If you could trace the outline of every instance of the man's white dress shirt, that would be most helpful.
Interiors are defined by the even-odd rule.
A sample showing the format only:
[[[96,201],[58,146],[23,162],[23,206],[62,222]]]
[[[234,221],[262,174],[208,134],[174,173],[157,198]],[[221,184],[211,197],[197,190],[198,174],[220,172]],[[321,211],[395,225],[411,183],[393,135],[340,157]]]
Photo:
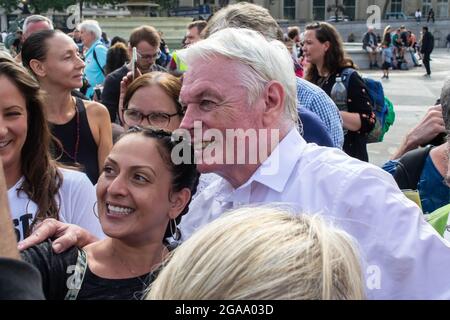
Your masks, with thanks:
[[[183,241],[191,236],[197,229],[220,216],[225,211],[242,205],[279,202],[290,204],[299,212],[325,215],[336,225],[341,227],[356,239],[360,247],[366,284],[367,297],[373,299],[450,299],[450,253],[450,244],[441,238],[438,234],[423,218],[420,209],[403,195],[390,174],[375,166],[350,157],[336,148],[326,148],[306,143],[294,128],[279,144],[269,158],[265,161],[245,184],[235,190],[224,178],[219,178],[201,192],[190,205],[189,211],[183,218],[180,225]],[[279,170],[273,175],[264,174],[264,169],[277,164],[277,153],[279,157]]]

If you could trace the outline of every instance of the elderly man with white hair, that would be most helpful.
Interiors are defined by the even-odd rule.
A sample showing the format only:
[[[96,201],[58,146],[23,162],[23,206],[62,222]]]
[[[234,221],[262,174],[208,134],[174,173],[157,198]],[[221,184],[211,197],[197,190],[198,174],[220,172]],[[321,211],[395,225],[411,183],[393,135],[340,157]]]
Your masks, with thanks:
[[[188,131],[197,147],[198,170],[203,173],[214,172],[221,176],[194,199],[180,226],[183,239],[187,238],[202,226],[215,219],[227,210],[248,204],[280,202],[289,203],[301,212],[318,213],[328,217],[357,240],[364,256],[367,297],[377,299],[404,299],[409,298],[450,299],[450,289],[441,276],[450,269],[450,247],[423,218],[420,209],[403,195],[390,175],[379,168],[352,158],[335,148],[325,148],[306,143],[295,128],[295,78],[289,54],[279,41],[268,42],[258,33],[250,30],[229,28],[220,31],[180,53],[189,68],[184,77],[180,100],[186,111],[180,127]],[[256,129],[256,140],[230,150],[229,130],[242,130],[247,134]],[[244,152],[244,162],[228,163],[228,159],[235,158],[239,152]],[[257,163],[249,162],[255,144],[259,147]],[[280,143],[268,143],[273,133],[279,133]],[[261,147],[266,147],[267,153],[261,153]]]
[[[88,86],[85,95],[92,100],[94,93],[94,89],[96,85],[103,84],[105,77],[105,73],[104,68],[106,63],[107,49],[100,40],[102,32],[98,22],[94,20],[85,20],[76,28],[80,30],[80,35],[84,46],[87,50],[85,53],[85,61],[86,65],[85,70],[85,78],[88,82]]]
[[[261,34],[252,30],[226,28],[180,52],[183,59],[188,65],[179,99],[186,112],[178,131],[194,143],[198,170],[203,173],[213,172],[221,176],[207,187],[191,202],[189,209],[180,226],[183,241],[203,226],[219,217],[227,210],[250,204],[275,203],[287,203],[299,212],[322,214],[356,239],[362,252],[367,297],[374,299],[450,299],[450,288],[441,276],[450,270],[450,246],[423,218],[420,209],[403,195],[390,175],[377,167],[350,157],[337,148],[326,148],[306,143],[297,130],[296,79],[290,54],[280,41],[267,41]],[[54,249],[60,252],[62,248],[72,246],[75,240],[79,246],[93,241],[92,236],[79,228],[52,220],[42,224],[35,234],[22,244],[22,248],[56,234],[62,238],[54,241]],[[173,161],[180,161],[172,155]]]

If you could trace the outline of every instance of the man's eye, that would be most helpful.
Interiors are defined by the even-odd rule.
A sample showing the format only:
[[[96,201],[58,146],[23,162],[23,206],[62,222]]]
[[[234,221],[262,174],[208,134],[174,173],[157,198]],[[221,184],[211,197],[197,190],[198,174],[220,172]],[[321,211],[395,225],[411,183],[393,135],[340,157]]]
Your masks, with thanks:
[[[206,109],[210,109],[214,108],[217,104],[215,102],[208,100],[202,100],[199,105],[201,107],[199,108]]]

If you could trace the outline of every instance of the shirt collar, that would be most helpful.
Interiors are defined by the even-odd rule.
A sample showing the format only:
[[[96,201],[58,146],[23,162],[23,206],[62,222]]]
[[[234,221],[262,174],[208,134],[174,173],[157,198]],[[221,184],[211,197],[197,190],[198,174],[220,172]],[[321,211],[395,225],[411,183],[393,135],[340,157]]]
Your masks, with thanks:
[[[245,185],[249,184],[253,181],[256,181],[275,191],[279,192],[283,191],[306,145],[306,141],[301,136],[297,129],[293,128],[280,142],[273,152],[271,154],[268,159],[265,160]]]
[[[232,202],[238,205],[247,204],[251,195],[251,184],[255,181],[277,192],[281,193],[284,189],[306,145],[306,141],[302,137],[296,128],[293,128],[280,142],[271,154],[259,167],[246,183],[235,189],[232,186],[226,179],[222,178],[217,182],[218,186],[213,197],[220,202]]]

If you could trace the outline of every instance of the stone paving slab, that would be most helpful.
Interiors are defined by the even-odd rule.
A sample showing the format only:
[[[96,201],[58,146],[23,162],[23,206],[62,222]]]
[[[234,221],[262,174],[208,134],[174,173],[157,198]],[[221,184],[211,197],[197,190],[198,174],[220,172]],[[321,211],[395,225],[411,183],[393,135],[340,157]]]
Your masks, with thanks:
[[[436,100],[439,96],[445,79],[450,76],[450,53],[443,49],[438,49],[433,52],[432,56],[431,66],[432,74],[431,78],[424,78],[425,71],[425,67],[418,67],[405,71],[391,71],[389,80],[383,80],[383,86],[385,91],[385,95],[393,102],[396,113],[396,121],[385,137],[385,141],[378,143],[368,145],[369,155],[370,162],[376,165],[381,165],[391,157],[400,144],[403,138],[409,130],[417,124],[424,115],[428,107],[434,104]],[[382,70],[362,71],[363,75],[380,80],[382,75]]]

